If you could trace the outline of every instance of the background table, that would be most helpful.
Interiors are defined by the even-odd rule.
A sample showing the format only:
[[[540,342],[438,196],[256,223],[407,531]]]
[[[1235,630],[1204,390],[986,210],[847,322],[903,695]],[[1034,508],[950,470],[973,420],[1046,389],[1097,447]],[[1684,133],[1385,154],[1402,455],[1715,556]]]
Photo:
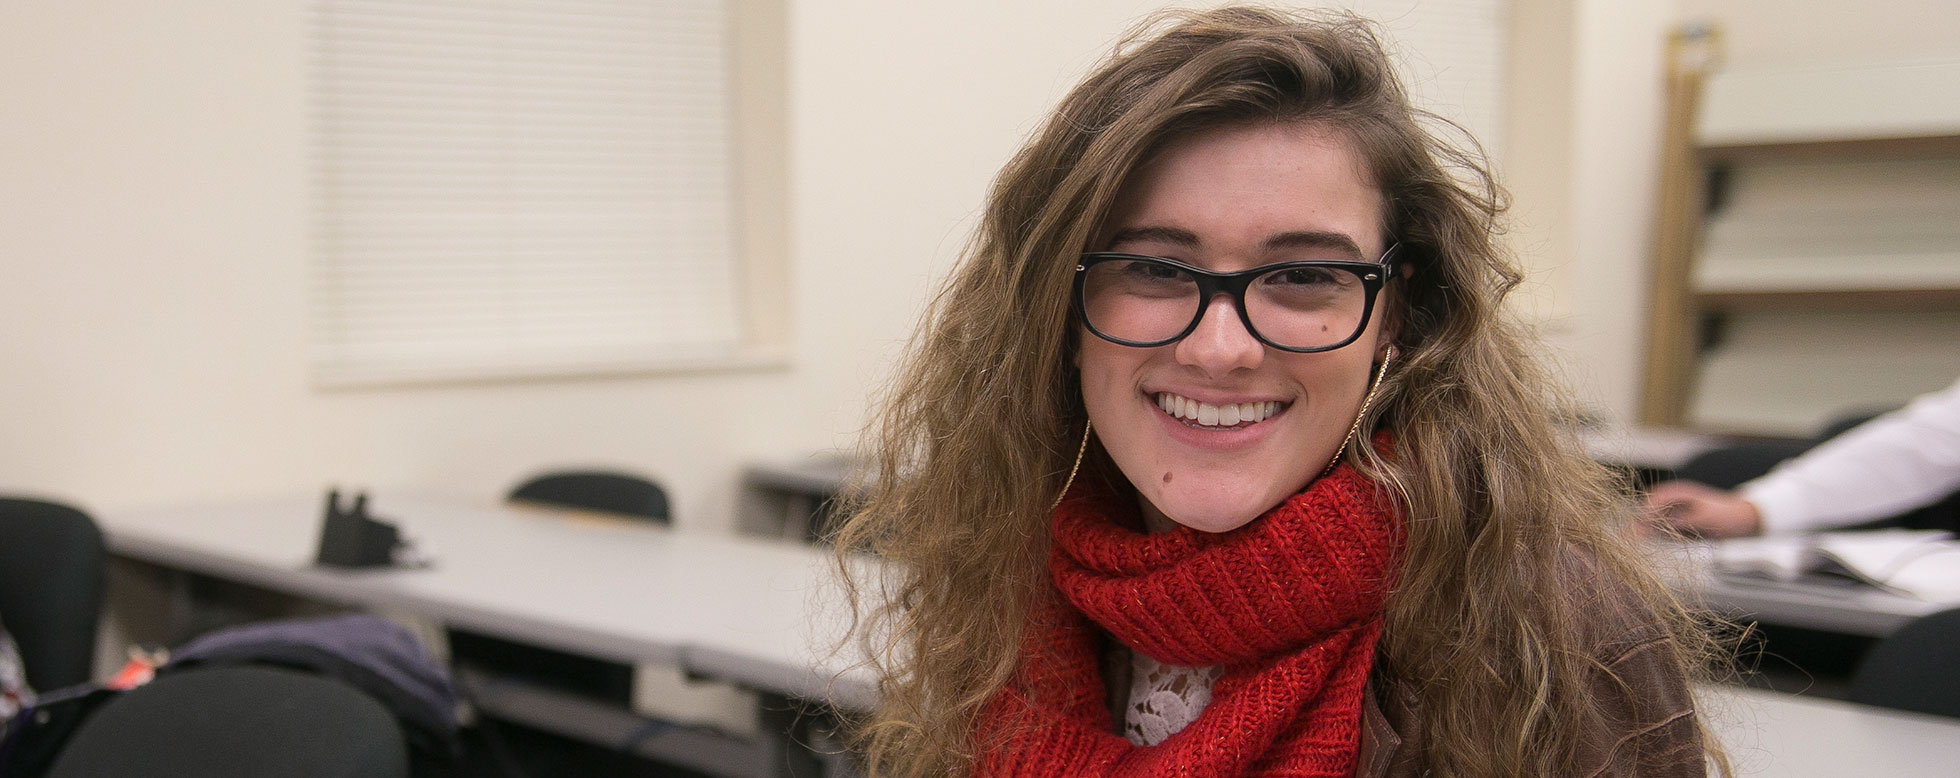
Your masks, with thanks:
[[[1737,687],[1704,687],[1704,724],[1722,741],[1739,776],[1754,778],[1841,778],[1847,776],[1885,776],[1889,778],[1948,778],[1960,773],[1960,719],[1901,712],[1832,700],[1823,700]]]
[[[874,688],[868,671],[833,651],[849,620],[829,550],[790,541],[682,532],[660,526],[574,512],[382,494],[370,504],[373,515],[396,523],[434,562],[428,568],[333,569],[313,565],[323,504],[315,498],[288,498],[181,506],[108,513],[99,517],[113,555],[330,603],[403,614],[578,654],[617,661],[668,665],[784,698],[857,709],[870,705]],[[698,767],[737,772],[734,756]],[[532,694],[524,701],[549,708],[552,700]],[[631,722],[600,723],[616,735]],[[706,743],[682,742],[674,747],[699,752]],[[773,765],[781,753],[765,753],[756,760]]]
[[[395,521],[436,559],[429,569],[334,570],[312,565],[321,506],[313,499],[289,498],[120,512],[100,517],[114,554],[333,603],[416,614],[448,624],[607,659],[666,664],[792,698],[862,709],[875,699],[871,674],[830,649],[847,622],[829,551],[797,542],[691,533],[573,513],[383,494],[373,505],[375,514]],[[1960,721],[1747,689],[1707,688],[1707,726],[1725,742],[1743,775],[1798,778],[1844,775],[1949,776],[1960,763]],[[1835,600],[1841,613],[1901,612],[1898,602],[1878,603],[1855,596]],[[530,698],[540,719],[577,715],[548,698]],[[1834,598],[1812,591],[1787,593],[1813,614]],[[1741,598],[1759,610],[1777,598],[1763,591]],[[765,766],[782,763],[779,749],[760,758]]]

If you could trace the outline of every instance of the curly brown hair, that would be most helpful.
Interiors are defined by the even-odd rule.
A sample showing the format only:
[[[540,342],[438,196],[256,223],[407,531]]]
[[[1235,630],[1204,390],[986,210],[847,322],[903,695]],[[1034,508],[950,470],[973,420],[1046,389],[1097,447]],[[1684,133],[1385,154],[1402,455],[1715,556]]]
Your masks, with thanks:
[[[1568,406],[1531,355],[1532,341],[1499,308],[1521,277],[1495,239],[1505,200],[1468,135],[1412,107],[1369,23],[1349,15],[1229,8],[1161,15],[1139,27],[1061,105],[999,175],[964,261],[932,303],[864,444],[869,470],[852,513],[835,537],[841,559],[860,550],[883,556],[887,578],[845,577],[866,602],[856,626],[880,678],[880,707],[858,724],[858,740],[872,776],[965,775],[972,760],[975,715],[1010,680],[1029,607],[1045,594],[1046,521],[1083,438],[1086,418],[1072,357],[1078,336],[1069,301],[1075,258],[1091,245],[1128,178],[1174,141],[1209,129],[1251,122],[1308,122],[1344,133],[1360,151],[1384,200],[1383,224],[1412,272],[1395,285],[1389,309],[1401,354],[1362,421],[1362,434],[1391,429],[1400,455],[1388,462],[1364,445],[1345,454],[1400,497],[1408,518],[1404,569],[1390,601],[1375,672],[1419,690],[1434,774],[1478,776],[1556,775],[1569,767],[1582,730],[1606,716],[1586,680],[1596,668],[1573,637],[1587,617],[1579,598],[1563,597],[1555,558],[1573,547],[1589,553],[1603,574],[1623,579],[1674,632],[1682,673],[1694,676],[1710,652],[1706,632],[1637,558],[1624,529],[1634,509],[1610,472],[1589,460],[1559,412]],[[1119,480],[1113,467],[1094,448],[1085,470]]]

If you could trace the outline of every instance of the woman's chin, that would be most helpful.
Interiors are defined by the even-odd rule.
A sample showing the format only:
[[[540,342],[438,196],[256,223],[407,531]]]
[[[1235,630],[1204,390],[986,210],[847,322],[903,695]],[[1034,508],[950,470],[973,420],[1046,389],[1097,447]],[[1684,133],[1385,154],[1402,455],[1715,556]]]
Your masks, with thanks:
[[[1226,506],[1215,504],[1198,504],[1186,506],[1173,505],[1171,510],[1163,511],[1163,516],[1173,523],[1201,532],[1220,533],[1232,531],[1249,523],[1265,512],[1263,508],[1252,506]]]
[[[1208,533],[1225,533],[1245,526],[1297,491],[1298,487],[1288,488],[1290,480],[1269,476],[1254,479],[1232,476],[1241,474],[1211,471],[1208,478],[1178,479],[1189,483],[1145,483],[1137,488],[1147,527],[1155,531],[1167,530],[1173,524]],[[1196,476],[1196,468],[1186,468]]]

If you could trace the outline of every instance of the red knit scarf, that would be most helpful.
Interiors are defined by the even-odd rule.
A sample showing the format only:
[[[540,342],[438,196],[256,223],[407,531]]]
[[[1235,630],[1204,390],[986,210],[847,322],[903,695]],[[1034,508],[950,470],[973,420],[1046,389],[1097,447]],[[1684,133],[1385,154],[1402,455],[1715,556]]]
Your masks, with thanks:
[[[1389,496],[1345,464],[1237,531],[1215,534],[1180,528],[1149,536],[1125,528],[1137,525],[1135,499],[1079,487],[1054,512],[1050,572],[1059,594],[1032,622],[1016,678],[989,705],[979,725],[976,776],[1349,776],[1355,769],[1362,696],[1380,626],[1384,599],[1400,546],[1400,523]],[[1207,708],[1184,729],[1155,746],[1137,747],[1115,733],[1100,672],[1106,636],[1166,664],[1224,667]]]

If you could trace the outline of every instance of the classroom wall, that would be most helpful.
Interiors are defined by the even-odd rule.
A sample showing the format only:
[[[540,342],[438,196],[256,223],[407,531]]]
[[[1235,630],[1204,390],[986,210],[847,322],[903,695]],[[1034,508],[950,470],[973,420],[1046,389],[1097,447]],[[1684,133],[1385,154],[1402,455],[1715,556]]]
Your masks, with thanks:
[[[681,526],[717,529],[730,526],[741,463],[846,445],[860,424],[867,396],[905,336],[926,292],[955,256],[989,179],[1033,122],[1117,32],[1154,3],[976,3],[919,11],[910,4],[788,2],[787,176],[790,345],[785,365],[745,371],[323,391],[311,385],[305,358],[305,202],[302,3],[189,0],[174,3],[22,1],[0,4],[0,344],[0,490],[50,495],[95,508],[358,485],[387,490],[409,488],[491,499],[528,472],[550,464],[614,464],[653,473],[670,486]]]
[[[741,463],[846,445],[927,294],[957,255],[993,174],[1042,114],[1127,25],[1158,4],[1142,0],[958,3],[784,0],[786,106],[781,114],[782,176],[746,185],[781,187],[785,223],[744,237],[750,247],[784,253],[790,342],[785,364],[756,370],[327,391],[312,386],[305,361],[305,204],[302,3],[183,0],[172,4],[22,0],[0,4],[0,424],[0,490],[47,494],[98,508],[364,484],[384,490],[406,487],[490,499],[523,475],[549,464],[613,464],[650,472],[670,484],[683,527],[728,528]],[[1523,309],[1545,329],[1584,399],[1606,416],[1627,414],[1635,394],[1661,31],[1679,16],[1720,10],[1736,47],[1754,39],[1750,25],[1811,20],[1840,44],[1873,47],[1888,33],[1911,45],[1949,43],[1953,8],[1928,0],[1903,6],[1944,22],[1910,25],[1869,8],[1850,25],[1812,0],[1807,14],[1765,1],[1513,0],[1514,59],[1499,171],[1517,195],[1515,244],[1533,279]]]
[[[103,510],[137,504],[300,491],[338,484],[382,490],[413,488],[490,499],[528,472],[552,464],[612,464],[653,473],[671,487],[682,526],[730,527],[740,464],[847,445],[927,295],[959,252],[992,176],[1041,116],[1122,31],[1160,3],[1118,0],[1058,4],[1028,0],[983,3],[785,2],[786,108],[779,118],[751,111],[745,118],[784,121],[781,177],[744,183],[783,189],[786,224],[751,226],[745,247],[783,246],[790,342],[785,364],[754,370],[342,390],[316,389],[305,364],[306,210],[303,2],[69,3],[29,0],[0,7],[0,268],[0,363],[7,367],[0,389],[0,490],[45,494]]]
[[[1566,221],[1569,255],[1541,257],[1539,263],[1561,268],[1560,307],[1550,336],[1554,357],[1565,362],[1567,379],[1590,412],[1609,420],[1629,421],[1637,401],[1646,291],[1646,269],[1656,197],[1662,81],[1662,52],[1669,11],[1664,3],[1576,0],[1572,7],[1572,106],[1568,142]]]

